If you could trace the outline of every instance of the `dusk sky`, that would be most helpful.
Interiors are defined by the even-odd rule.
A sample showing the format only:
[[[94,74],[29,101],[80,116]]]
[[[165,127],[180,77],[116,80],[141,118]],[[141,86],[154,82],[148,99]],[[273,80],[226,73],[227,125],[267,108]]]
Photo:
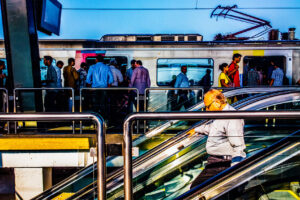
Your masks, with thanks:
[[[205,41],[212,40],[217,33],[227,34],[236,32],[252,26],[252,25],[228,19],[220,18],[217,20],[209,17],[214,8],[219,5],[226,6],[238,5],[239,11],[270,21],[274,29],[279,29],[280,32],[288,32],[288,28],[292,27],[296,27],[296,37],[300,39],[300,0],[208,0],[145,0],[59,0],[63,5],[60,36],[53,35],[49,36],[40,33],[38,38],[69,39],[99,39],[106,34],[148,34],[197,33],[203,35]],[[249,33],[242,36],[251,36],[263,29],[259,29]],[[266,35],[258,39],[267,39]],[[0,36],[3,38],[3,32]]]

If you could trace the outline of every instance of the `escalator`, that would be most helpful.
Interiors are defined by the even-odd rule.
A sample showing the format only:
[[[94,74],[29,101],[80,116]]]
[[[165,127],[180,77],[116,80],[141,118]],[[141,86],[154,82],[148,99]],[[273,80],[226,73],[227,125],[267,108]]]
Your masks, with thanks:
[[[188,138],[185,134],[174,146],[161,152],[160,154],[165,154],[169,153],[171,155],[166,159],[161,159],[160,155],[153,156],[145,162],[139,163],[134,163],[134,181],[134,199],[172,199],[181,194],[188,189],[188,186],[191,182],[202,170],[206,156],[204,147],[205,145],[205,140]],[[247,144],[247,151],[249,156],[256,153],[259,150],[265,148],[294,131],[300,129],[294,122],[294,128],[290,123],[288,131],[286,128],[286,122],[281,126],[278,121],[278,125],[268,127],[268,131],[267,131],[264,123],[253,132],[253,124],[250,124],[245,130],[245,140]],[[261,109],[275,105],[279,106],[280,102],[285,102],[287,104],[295,104],[297,107],[297,98],[299,102],[300,92],[282,92],[280,93],[274,93],[267,98],[266,96],[254,99],[250,102],[244,101],[240,107],[241,110]],[[122,185],[122,178],[120,178],[114,174],[109,175],[108,188],[108,199],[122,199],[123,194]],[[79,192],[70,199],[94,199],[91,195],[95,195],[92,185],[90,185]],[[183,145],[187,146],[180,151],[179,150]],[[287,109],[286,105],[283,109]],[[260,136],[264,134],[264,138]]]
[[[136,166],[134,171],[135,177],[142,177],[147,178],[147,176],[141,176],[141,174],[144,174],[145,166],[149,167],[149,171],[154,171],[158,168],[162,170],[164,169],[168,171],[168,167],[163,167],[168,165],[172,160],[176,160],[173,155],[181,158],[186,161],[179,161],[182,163],[189,161],[191,157],[195,157],[194,155],[198,153],[204,148],[205,140],[199,140],[199,138],[186,138],[185,133],[181,133],[154,149],[148,152],[143,156],[139,157],[134,160],[134,166]],[[74,188],[70,189],[75,182],[78,185],[78,180],[81,181],[83,186],[92,183],[86,187],[82,190],[80,190],[79,194],[78,199],[84,199],[82,194],[88,193],[93,190],[96,185],[93,181],[92,173],[96,168],[92,166],[89,166],[89,170],[82,170],[78,172],[68,179],[68,182],[63,182],[57,185],[43,194],[38,196],[33,199],[47,199],[52,198],[56,196],[62,192],[74,191]],[[113,188],[117,185],[122,184],[122,170],[116,170],[113,174],[109,175],[108,186],[108,191]],[[230,90],[228,96],[236,94],[242,94],[242,89],[240,89],[235,93]],[[176,178],[175,180],[171,180],[170,185],[176,185]],[[242,101],[240,105],[247,106],[247,101]],[[171,144],[177,144],[170,148],[165,151],[161,151],[167,147],[173,146]],[[122,190],[119,186],[120,196],[122,196]],[[157,185],[157,181],[154,177],[152,182],[155,182]],[[294,92],[295,97],[300,95],[296,92]],[[160,172],[157,171],[157,177],[160,177]],[[139,140],[140,144],[145,141]],[[156,167],[154,163],[159,163]],[[195,175],[199,171],[194,171]],[[201,106],[197,105],[198,110]],[[252,102],[257,102],[257,100],[253,100]],[[177,170],[176,166],[172,167]],[[182,149],[182,146],[186,146],[186,147]],[[205,160],[204,156],[201,160]],[[112,195],[114,199],[116,195]],[[255,92],[261,92],[256,90]],[[273,96],[276,96],[274,92]],[[253,96],[252,99],[256,99]],[[183,159],[184,156],[187,159]],[[151,185],[152,183],[147,184]],[[73,197],[74,199],[76,195]],[[157,162],[162,161],[164,162]]]
[[[271,200],[280,199],[296,200],[300,198],[300,188],[299,184],[300,170],[300,131],[297,131],[267,148],[254,155],[235,166],[228,169],[194,188],[182,195],[176,198],[177,199],[201,200],[216,199],[222,200],[229,199],[233,200],[244,199],[255,199],[262,200],[273,199]]]

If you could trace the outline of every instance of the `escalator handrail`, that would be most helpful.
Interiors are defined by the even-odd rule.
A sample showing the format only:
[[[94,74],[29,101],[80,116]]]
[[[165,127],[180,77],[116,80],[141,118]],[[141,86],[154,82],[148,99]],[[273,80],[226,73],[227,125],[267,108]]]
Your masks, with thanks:
[[[280,92],[280,91],[275,93],[269,94],[262,94],[257,96],[249,101],[254,103],[257,102],[266,98],[270,98],[283,95],[283,94],[296,93],[298,92],[296,91],[286,91]],[[175,136],[172,138],[165,142],[168,142],[168,144],[166,144],[164,143],[156,147],[165,146],[160,148],[163,149],[164,149],[166,145],[169,145],[171,142],[169,140],[172,140],[172,143],[175,143],[186,137],[186,132],[191,129],[191,128],[187,130],[182,132],[176,136]],[[114,179],[120,175],[120,173],[123,173],[123,169],[119,169],[112,174],[107,176],[110,177],[107,179]],[[89,188],[89,191],[93,190],[93,187],[91,190],[89,185],[77,192],[79,193],[82,192],[87,193],[89,192],[84,192],[85,190]],[[149,153],[151,153],[151,151],[159,152],[161,150],[155,151],[156,149],[157,148],[150,150]],[[135,166],[142,164],[143,163],[135,162],[134,161]],[[138,158],[136,158],[135,161],[141,159],[140,157]],[[174,139],[177,138],[176,142],[174,142]],[[199,124],[198,122],[196,126],[200,125]],[[248,103],[246,105],[250,104],[252,103]],[[238,106],[239,108],[241,107],[239,106]],[[148,153],[149,152],[145,153],[148,154]],[[142,155],[141,157],[143,157]]]
[[[200,194],[208,188],[225,180],[229,177],[242,171],[257,162],[267,157],[277,151],[288,146],[293,143],[298,142],[293,138],[298,138],[299,140],[300,134],[300,130],[297,131],[282,139],[276,142],[270,146],[262,150],[250,157],[218,174],[195,187],[175,199],[175,200],[184,199],[189,199],[195,196]]]
[[[58,191],[61,188],[71,184],[75,182],[81,178],[79,177],[85,176],[90,173],[93,169],[97,169],[95,163],[80,170],[69,177],[63,181],[58,183],[52,187],[40,194],[34,198],[32,198],[36,200],[43,199],[50,197],[47,195],[53,196],[54,191]],[[300,87],[275,87],[269,88],[260,87],[258,88],[245,88],[231,89],[223,93],[227,97],[250,93],[257,93],[274,92],[278,92],[282,91],[287,92],[288,89],[295,90],[300,90]],[[163,143],[165,145],[160,145],[148,152],[142,156],[136,158],[133,164],[138,166],[145,158],[145,156],[150,157],[148,156],[153,156],[158,152],[165,148],[167,146],[182,139],[185,135],[184,132],[180,133],[172,138],[171,138]],[[106,177],[109,177],[108,181],[115,178],[119,176],[123,169],[120,169],[111,174]],[[203,101],[187,110],[193,111],[198,110],[204,107]],[[155,131],[161,127],[167,124],[169,125],[163,129],[167,128],[175,123],[175,122],[180,120],[170,120],[170,121],[150,131],[150,132]],[[272,93],[270,94],[262,94],[258,96],[273,95],[277,93]],[[196,126],[200,125],[196,122]],[[145,139],[148,137],[146,135]],[[185,130],[187,131],[191,129]],[[218,89],[220,88],[215,88]]]

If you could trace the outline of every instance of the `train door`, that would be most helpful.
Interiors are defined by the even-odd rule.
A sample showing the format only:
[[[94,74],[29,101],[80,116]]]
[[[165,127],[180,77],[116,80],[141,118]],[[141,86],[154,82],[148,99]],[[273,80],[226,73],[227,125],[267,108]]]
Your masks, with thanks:
[[[289,85],[289,80],[286,75],[287,70],[286,61],[286,57],[284,56],[245,56],[243,60],[243,76],[242,83],[243,81],[243,86],[252,86],[248,84],[252,81],[248,81],[248,73],[251,69],[255,70],[259,74],[260,80],[258,84],[258,85],[265,86],[269,85],[274,67],[272,63],[276,64],[276,65],[282,69],[284,73],[283,84],[284,85]]]

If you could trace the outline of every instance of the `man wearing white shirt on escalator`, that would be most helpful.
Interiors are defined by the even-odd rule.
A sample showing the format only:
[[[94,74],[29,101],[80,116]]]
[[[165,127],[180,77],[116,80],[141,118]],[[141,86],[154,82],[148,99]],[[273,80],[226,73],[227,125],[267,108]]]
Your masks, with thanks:
[[[233,165],[243,160],[246,156],[245,152],[244,131],[244,120],[240,119],[226,119],[222,120],[212,120],[207,123],[189,131],[188,134],[191,135],[195,134],[195,133],[208,135],[206,146],[206,150],[209,155],[207,164],[205,168],[197,178],[192,182],[191,188],[192,188],[200,184],[206,180],[214,176]],[[225,96],[218,90],[212,89],[205,94],[204,101],[205,106],[207,111],[229,111],[236,110],[228,104],[227,104]]]

